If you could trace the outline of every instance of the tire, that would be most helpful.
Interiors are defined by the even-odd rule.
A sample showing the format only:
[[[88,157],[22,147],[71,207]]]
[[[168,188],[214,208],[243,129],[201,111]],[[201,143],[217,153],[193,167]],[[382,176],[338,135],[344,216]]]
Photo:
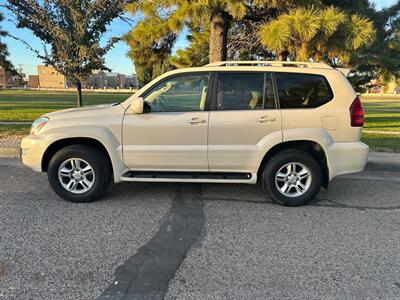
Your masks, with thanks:
[[[276,203],[286,206],[296,206],[305,205],[315,198],[321,188],[323,176],[322,168],[316,159],[304,151],[294,150],[285,150],[276,154],[269,160],[264,169],[262,175],[262,185],[265,193]],[[308,172],[309,176],[305,173]]]
[[[87,145],[72,145],[59,150],[50,160],[47,173],[49,182],[53,190],[62,198],[68,201],[80,203],[81,202],[91,202],[97,200],[104,194],[107,189],[111,179],[111,166],[107,157],[95,148]],[[68,186],[72,189],[67,190]]]

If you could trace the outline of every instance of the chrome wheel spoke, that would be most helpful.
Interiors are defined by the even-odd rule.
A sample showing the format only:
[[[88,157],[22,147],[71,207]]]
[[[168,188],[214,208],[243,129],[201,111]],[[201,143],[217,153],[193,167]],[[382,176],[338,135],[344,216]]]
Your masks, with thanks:
[[[91,181],[90,183],[87,179],[85,179],[81,181],[81,185],[86,189],[89,189],[91,185]]]
[[[64,168],[62,168],[59,172],[61,176],[66,177],[70,177],[71,173],[71,169],[67,169],[65,166]]]
[[[299,181],[298,183],[297,181],[297,187],[299,187],[302,191],[306,189],[306,186]]]
[[[77,169],[77,160],[75,159],[71,159],[70,162],[72,169]]]
[[[80,158],[69,158],[63,162],[60,166],[58,170],[58,176],[59,182],[63,188],[69,192],[76,194],[81,194],[86,192],[90,190],[93,186],[95,182],[95,174],[93,169],[91,165],[86,161]]]
[[[298,185],[294,186],[294,187],[297,193],[303,193],[303,191],[299,185]]]
[[[86,167],[82,169],[83,174],[86,176],[87,176],[93,173],[93,169],[92,168],[90,165],[87,165]]]
[[[283,194],[287,193],[290,188],[288,184],[286,182],[280,189]]]
[[[280,181],[284,182],[287,176],[287,174],[285,174],[281,172],[277,174],[276,177],[277,180]]]
[[[309,175],[309,173],[306,169],[302,169],[298,174],[299,178],[302,179],[307,178]]]
[[[287,197],[298,197],[304,195],[308,191],[310,187],[312,182],[312,178],[310,169],[306,166],[301,163],[295,162],[290,162],[281,167],[278,171],[275,176],[275,183],[276,187],[281,194]]]
[[[68,191],[70,191],[74,190],[76,186],[76,182],[74,180],[70,180],[67,185],[67,187],[66,187]]]

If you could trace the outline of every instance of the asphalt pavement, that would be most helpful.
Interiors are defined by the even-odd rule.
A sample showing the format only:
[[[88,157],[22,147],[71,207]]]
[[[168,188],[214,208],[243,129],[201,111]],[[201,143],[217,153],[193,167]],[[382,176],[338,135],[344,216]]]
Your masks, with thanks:
[[[88,204],[76,204],[63,201],[54,194],[47,183],[46,174],[38,174],[22,166],[18,159],[0,159],[0,299],[258,299],[395,299],[400,297],[400,169],[368,167],[366,172],[337,178],[331,184],[328,191],[322,190],[315,201],[307,206],[292,208],[282,207],[271,203],[258,186],[213,184],[144,184],[126,183],[113,185],[101,201]]]

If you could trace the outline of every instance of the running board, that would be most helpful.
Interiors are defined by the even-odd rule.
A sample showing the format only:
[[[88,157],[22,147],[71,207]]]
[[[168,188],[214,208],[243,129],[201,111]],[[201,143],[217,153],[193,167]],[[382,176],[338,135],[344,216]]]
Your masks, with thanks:
[[[143,171],[128,171],[121,177],[121,181],[142,182],[186,182],[209,183],[238,183],[255,184],[257,181],[257,173],[232,173],[210,172],[165,172]]]

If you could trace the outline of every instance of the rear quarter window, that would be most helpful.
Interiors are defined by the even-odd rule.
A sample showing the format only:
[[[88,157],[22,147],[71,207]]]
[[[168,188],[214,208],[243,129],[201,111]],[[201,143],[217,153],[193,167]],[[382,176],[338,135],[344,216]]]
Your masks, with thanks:
[[[319,107],[329,102],[333,99],[333,92],[328,82],[324,76],[320,75],[296,73],[275,73],[278,93],[279,97],[280,108],[284,109],[297,108],[314,108]]]

